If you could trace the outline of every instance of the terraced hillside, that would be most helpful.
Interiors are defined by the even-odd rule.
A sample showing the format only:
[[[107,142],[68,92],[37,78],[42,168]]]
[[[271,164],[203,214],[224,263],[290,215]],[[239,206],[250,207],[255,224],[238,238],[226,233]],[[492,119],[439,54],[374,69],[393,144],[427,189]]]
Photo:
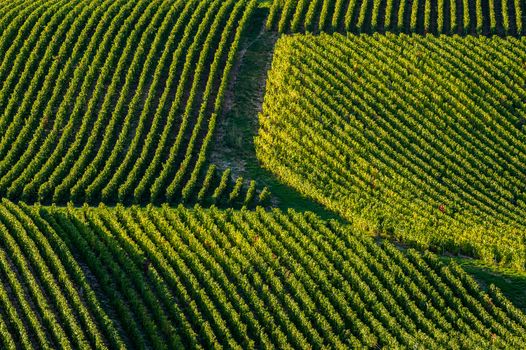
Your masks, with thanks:
[[[477,34],[522,35],[526,34],[526,2],[519,0],[414,0],[407,1],[399,0],[275,0],[272,4],[266,27],[278,29],[280,33],[287,32],[344,32],[363,33],[386,32],[431,34]]]
[[[232,66],[244,31],[256,5],[256,1],[168,0],[158,1],[123,0],[119,1],[3,1],[0,21],[0,196],[16,200],[62,203],[71,200],[78,203],[119,202],[177,202],[193,200],[201,193],[212,192],[214,168],[206,170],[208,151]]]
[[[256,149],[263,164],[289,185],[372,232],[422,248],[465,254],[493,263],[512,266],[520,270],[526,269],[526,223],[524,214],[526,207],[526,135],[526,40],[511,38],[387,35],[332,35],[282,37],[278,42],[268,81]]]
[[[433,254],[399,250],[389,243],[376,244],[372,238],[351,232],[348,226],[322,221],[314,215],[295,212],[233,211],[158,207],[136,208],[60,208],[17,205],[4,200],[0,211],[0,340],[6,349],[18,344],[25,348],[38,347],[113,348],[135,347],[172,348],[190,347],[267,348],[302,348],[306,346],[344,348],[349,346],[430,348],[441,347],[525,347],[526,317],[493,288],[487,295],[459,266],[442,264]]]

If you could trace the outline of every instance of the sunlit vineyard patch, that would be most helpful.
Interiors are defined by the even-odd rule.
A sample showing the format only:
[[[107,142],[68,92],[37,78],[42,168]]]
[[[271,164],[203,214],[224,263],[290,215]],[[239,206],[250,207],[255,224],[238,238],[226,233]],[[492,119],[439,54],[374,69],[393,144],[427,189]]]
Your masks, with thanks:
[[[419,247],[468,255],[524,270],[526,254],[526,40],[510,38],[409,36],[388,34],[384,36],[300,35],[283,37],[279,40],[269,77],[256,145],[258,156],[264,165],[291,186],[375,234],[387,236]]]
[[[64,203],[71,200],[77,203],[152,202],[188,202],[212,193],[217,183],[214,168],[208,168],[207,156],[227,84],[243,33],[256,5],[256,1],[168,0],[159,1],[121,0],[120,1],[38,2],[22,9],[14,1],[4,3],[0,41],[0,196],[16,200]],[[244,194],[250,188],[241,184],[236,192]],[[229,174],[222,174],[229,181]]]
[[[371,238],[352,231],[349,226],[321,220],[311,213],[219,210],[155,207],[139,208],[59,208],[18,205],[5,201],[0,206],[0,343],[4,349],[17,344],[24,348],[127,348],[132,347],[164,349],[224,347],[241,349],[260,348],[303,348],[308,343],[314,348],[384,347],[439,348],[509,347],[522,348],[526,345],[526,317],[493,287],[486,293],[456,264],[442,264],[434,254],[412,251],[402,252],[390,243],[378,244]]]
[[[493,35],[526,35],[526,2],[519,0],[414,0],[408,1],[398,0],[275,0],[272,4],[266,27],[277,29],[280,33],[313,32],[342,32],[363,33],[386,32],[432,34]]]

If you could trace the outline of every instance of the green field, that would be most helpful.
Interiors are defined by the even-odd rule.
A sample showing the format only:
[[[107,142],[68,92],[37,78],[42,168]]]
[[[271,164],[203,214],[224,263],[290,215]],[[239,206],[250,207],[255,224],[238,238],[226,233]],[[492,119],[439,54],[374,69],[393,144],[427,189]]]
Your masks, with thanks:
[[[352,231],[350,226],[321,220],[311,213],[265,211],[170,208],[166,207],[66,208],[21,206],[5,201],[0,207],[0,267],[1,339],[7,347],[16,343],[29,347],[129,347],[178,348],[185,346],[244,348],[300,348],[307,342],[314,347],[344,348],[348,346],[383,347],[420,346],[424,348],[490,346],[525,347],[526,317],[494,288],[487,295],[457,264],[443,264],[434,254],[412,251],[402,252],[390,243],[377,244],[372,237]]]
[[[526,349],[526,29],[526,0],[151,0],[0,0],[0,349],[385,349]]]
[[[390,32],[427,34],[502,35],[526,35],[526,6],[523,0],[413,0],[409,1],[397,0],[282,0],[274,0],[266,23],[269,29],[274,28],[281,32],[330,32],[341,31],[356,33]]]
[[[50,5],[44,0],[22,11],[15,1],[4,1],[0,19],[4,28],[0,48],[0,114],[0,195],[13,200],[50,203],[116,203],[170,203],[195,200],[203,189],[202,199],[222,174],[214,175],[215,169],[207,167],[207,156],[230,73],[244,31],[256,5],[256,1],[106,1],[84,1]]]
[[[523,125],[526,120],[526,41],[512,38],[436,37],[376,35],[349,36],[333,35],[283,37],[278,41],[267,86],[256,150],[264,165],[291,186],[359,225],[368,226],[371,232],[426,249],[468,255],[490,262],[526,270],[525,172],[526,142]]]

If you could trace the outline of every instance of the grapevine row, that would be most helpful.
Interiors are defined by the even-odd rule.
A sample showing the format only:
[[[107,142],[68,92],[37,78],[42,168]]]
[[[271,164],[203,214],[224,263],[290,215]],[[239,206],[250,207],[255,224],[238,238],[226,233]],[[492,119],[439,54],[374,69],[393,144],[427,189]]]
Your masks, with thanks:
[[[402,35],[344,36],[293,36],[280,39],[268,81],[256,149],[262,163],[291,186],[374,233],[400,240],[420,248],[466,254],[496,264],[508,265],[521,270],[526,269],[525,222],[523,213],[525,209],[526,153],[524,129],[526,119],[524,53],[525,41],[521,39],[492,37],[418,37]]]
[[[223,347],[244,349],[259,348],[303,348],[307,342],[313,347],[349,348],[400,347],[432,348],[481,347],[525,347],[526,317],[516,309],[493,287],[488,295],[458,265],[441,263],[432,253],[403,252],[388,242],[379,243],[346,225],[321,220],[312,213],[254,210],[227,210],[194,208],[134,207],[65,208],[18,205],[3,199],[0,209],[0,300],[1,309],[0,340],[6,348],[61,347],[126,349],[130,345],[163,349]]]
[[[221,112],[225,91],[243,34],[256,7],[256,1],[183,0],[127,0],[111,1],[105,0],[72,2],[65,1],[36,1],[21,9],[17,1],[8,1],[0,21],[0,104],[0,196],[28,202],[59,203],[98,203],[191,202],[197,199],[211,201],[203,196],[214,191],[215,171],[208,171],[208,152],[218,116]],[[224,194],[227,202],[245,203],[250,186],[240,179],[231,194]]]
[[[282,33],[311,32],[343,32],[362,33],[385,32],[433,34],[525,35],[526,31],[526,2],[518,0],[487,1],[477,0],[465,0],[461,1],[445,0],[414,0],[410,1],[382,0],[321,0],[311,1],[285,0],[273,1],[267,23],[267,29],[275,29]]]

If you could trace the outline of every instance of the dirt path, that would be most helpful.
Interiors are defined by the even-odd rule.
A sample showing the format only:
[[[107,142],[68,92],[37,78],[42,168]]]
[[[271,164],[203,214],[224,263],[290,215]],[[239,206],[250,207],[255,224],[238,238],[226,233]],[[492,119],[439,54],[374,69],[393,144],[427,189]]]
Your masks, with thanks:
[[[339,218],[339,216],[326,210],[320,205],[304,197],[294,190],[279,182],[272,173],[261,167],[255,153],[254,140],[258,130],[258,118],[264,98],[267,73],[270,68],[274,51],[274,47],[278,37],[277,33],[265,31],[265,25],[268,9],[258,9],[252,21],[253,24],[247,33],[244,45],[240,51],[234,67],[222,114],[218,123],[210,159],[211,163],[216,164],[220,170],[231,168],[233,177],[243,176],[243,178],[256,180],[259,188],[267,186],[272,194],[272,205],[283,209],[292,208],[302,211],[307,210],[312,211],[324,218]]]

